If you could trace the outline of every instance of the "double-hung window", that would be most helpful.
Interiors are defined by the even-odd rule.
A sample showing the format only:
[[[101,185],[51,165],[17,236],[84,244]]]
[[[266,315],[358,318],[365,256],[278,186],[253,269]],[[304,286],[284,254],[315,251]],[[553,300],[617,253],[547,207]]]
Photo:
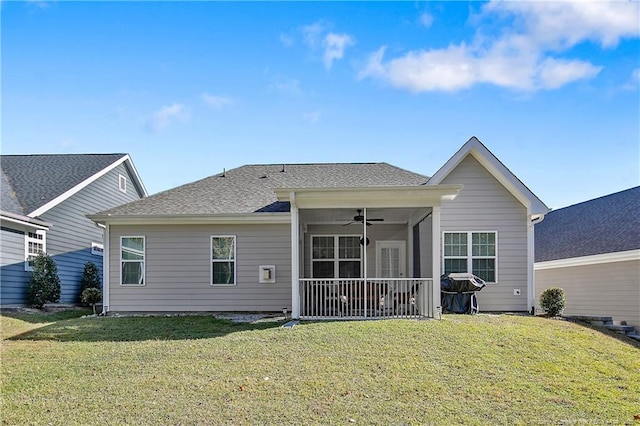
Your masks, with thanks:
[[[362,266],[362,247],[360,244],[360,236],[312,236],[312,274],[313,278],[360,278]]]
[[[443,236],[444,273],[470,272],[489,283],[497,283],[497,235],[496,231],[481,232],[469,231],[467,232],[445,232]]]
[[[211,236],[211,285],[236,285],[236,236]]]
[[[34,260],[38,254],[46,252],[46,235],[45,231],[36,231],[34,232],[29,232],[25,234],[25,263],[24,265],[25,271],[32,271],[33,269]]]
[[[145,236],[121,236],[121,285],[145,285]]]

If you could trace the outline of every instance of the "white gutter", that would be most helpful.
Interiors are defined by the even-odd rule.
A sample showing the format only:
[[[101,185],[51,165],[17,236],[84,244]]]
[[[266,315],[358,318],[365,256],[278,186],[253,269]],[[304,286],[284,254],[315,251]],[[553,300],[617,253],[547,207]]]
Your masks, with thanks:
[[[292,221],[290,212],[278,213],[247,213],[216,215],[207,214],[197,215],[112,215],[92,214],[85,216],[97,223],[108,223],[114,225],[167,225],[190,224],[288,224]]]

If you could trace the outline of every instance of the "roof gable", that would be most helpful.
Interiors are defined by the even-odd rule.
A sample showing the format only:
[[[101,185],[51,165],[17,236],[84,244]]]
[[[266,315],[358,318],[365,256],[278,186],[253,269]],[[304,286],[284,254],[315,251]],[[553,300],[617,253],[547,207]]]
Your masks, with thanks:
[[[124,154],[53,154],[51,155],[4,155],[0,157],[4,188],[6,176],[6,184],[19,206],[21,211],[17,212],[32,217],[38,216],[66,199],[120,164],[126,162],[138,188],[146,195],[146,191],[128,155]],[[3,188],[3,202],[9,204],[9,200],[5,198]]]
[[[101,215],[211,215],[288,212],[290,207],[288,202],[279,202],[274,189],[279,188],[336,188],[410,186],[421,185],[427,181],[427,177],[384,163],[324,163],[322,164],[293,164],[247,165],[163,192],[99,213]]]
[[[553,211],[547,214],[542,222],[535,225],[535,262],[541,262],[640,249],[640,186]]]
[[[492,153],[474,136],[461,147],[428,181],[426,185],[438,185],[469,155],[471,155],[518,200],[527,208],[530,215],[545,215],[550,209]]]

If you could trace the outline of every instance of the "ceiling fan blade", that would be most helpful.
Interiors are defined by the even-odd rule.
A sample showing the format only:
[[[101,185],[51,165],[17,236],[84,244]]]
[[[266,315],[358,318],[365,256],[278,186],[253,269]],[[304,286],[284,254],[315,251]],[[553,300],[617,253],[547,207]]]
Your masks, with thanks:
[[[380,222],[385,220],[382,218],[373,218],[371,219],[367,219],[367,221],[375,221]]]
[[[347,223],[346,223],[341,226],[346,226],[356,223],[356,221],[352,221]]]

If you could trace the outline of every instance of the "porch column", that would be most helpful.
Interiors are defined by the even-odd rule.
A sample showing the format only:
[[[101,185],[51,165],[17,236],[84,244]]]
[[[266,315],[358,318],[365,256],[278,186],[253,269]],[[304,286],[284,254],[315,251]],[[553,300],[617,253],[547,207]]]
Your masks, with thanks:
[[[109,265],[110,253],[111,253],[109,241],[110,239],[110,226],[107,222],[103,231],[103,299],[102,303],[103,305],[103,310],[102,312],[105,316],[109,310],[110,296],[110,274]]]
[[[441,269],[441,228],[440,224],[441,216],[441,206],[433,206],[432,211],[432,272],[433,280],[432,309],[433,317],[436,318],[438,309],[441,305],[440,281]]]
[[[291,192],[290,197],[291,229],[291,258],[292,298],[292,318],[299,319],[300,315],[299,279],[299,217],[299,213],[295,203],[295,193]]]

